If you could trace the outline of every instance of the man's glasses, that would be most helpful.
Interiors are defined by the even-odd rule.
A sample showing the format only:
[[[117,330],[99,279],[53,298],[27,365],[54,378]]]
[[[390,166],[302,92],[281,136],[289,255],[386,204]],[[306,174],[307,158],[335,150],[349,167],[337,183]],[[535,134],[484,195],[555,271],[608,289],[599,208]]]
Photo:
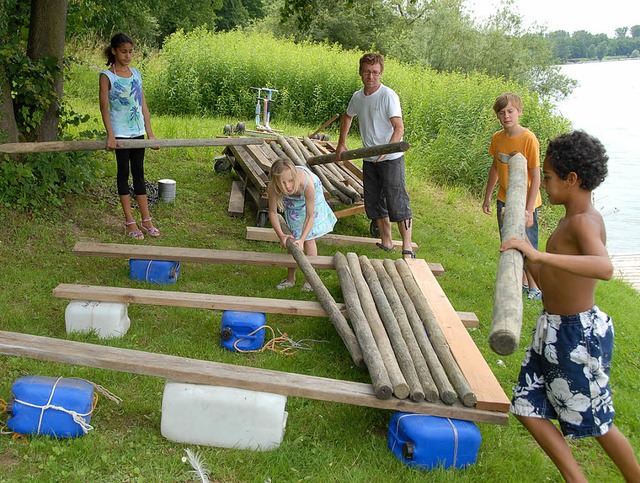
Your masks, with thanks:
[[[362,71],[361,74],[366,77],[371,76],[375,77],[379,77],[381,74],[381,72],[379,71],[372,71],[364,70],[366,71]]]

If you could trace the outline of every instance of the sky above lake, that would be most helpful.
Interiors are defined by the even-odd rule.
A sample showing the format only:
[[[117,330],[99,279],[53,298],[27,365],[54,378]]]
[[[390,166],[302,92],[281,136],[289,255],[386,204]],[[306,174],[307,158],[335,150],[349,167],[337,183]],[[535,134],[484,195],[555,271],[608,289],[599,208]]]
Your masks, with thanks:
[[[516,10],[523,18],[525,26],[529,27],[536,23],[540,25],[546,25],[548,31],[564,30],[572,33],[578,30],[585,30],[593,34],[604,33],[611,37],[615,37],[615,29],[621,27],[630,27],[634,25],[640,25],[640,1],[635,0],[515,0],[512,9]],[[500,4],[500,0],[465,0],[465,6],[476,19],[485,19],[494,12]]]

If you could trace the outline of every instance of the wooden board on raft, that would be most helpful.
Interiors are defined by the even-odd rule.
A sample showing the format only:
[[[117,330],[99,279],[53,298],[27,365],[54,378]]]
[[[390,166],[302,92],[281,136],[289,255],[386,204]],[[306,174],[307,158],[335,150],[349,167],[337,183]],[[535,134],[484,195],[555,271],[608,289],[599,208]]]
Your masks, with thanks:
[[[454,309],[443,290],[432,273],[428,268],[425,261],[421,259],[412,259],[407,261],[417,283],[424,294],[444,334],[456,361],[477,398],[476,408],[492,411],[509,411],[510,401],[473,340],[461,322],[460,317]]]
[[[460,404],[449,406],[442,404],[409,401],[395,398],[383,400],[376,397],[370,384],[261,369],[113,347],[64,340],[39,336],[0,331],[0,354],[75,365],[160,377],[180,382],[239,388],[248,390],[383,409],[416,413],[504,425],[508,424],[508,414],[465,407]]]

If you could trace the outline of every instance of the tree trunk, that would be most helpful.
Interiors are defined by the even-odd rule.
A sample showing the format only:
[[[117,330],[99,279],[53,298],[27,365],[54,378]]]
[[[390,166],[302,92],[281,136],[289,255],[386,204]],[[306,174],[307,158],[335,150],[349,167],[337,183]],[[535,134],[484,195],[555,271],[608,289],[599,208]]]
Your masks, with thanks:
[[[59,70],[54,79],[54,85],[57,101],[50,105],[36,131],[37,141],[52,141],[57,139],[59,118],[58,109],[62,99],[63,91],[63,75],[62,75],[65,38],[67,6],[67,0],[31,0],[31,9],[27,53],[30,58],[35,61],[51,56],[57,58]]]
[[[13,102],[11,94],[11,84],[7,77],[3,66],[0,66],[0,143],[13,143],[18,142],[18,130],[14,115]]]

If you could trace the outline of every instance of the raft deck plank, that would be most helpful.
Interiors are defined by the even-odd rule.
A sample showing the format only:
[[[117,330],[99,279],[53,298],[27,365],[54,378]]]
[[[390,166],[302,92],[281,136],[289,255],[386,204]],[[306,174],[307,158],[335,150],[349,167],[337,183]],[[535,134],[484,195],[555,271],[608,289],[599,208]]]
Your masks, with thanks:
[[[0,331],[0,354],[83,366],[165,378],[179,382],[230,387],[254,391],[376,408],[401,411],[504,425],[508,424],[508,414],[465,407],[460,404],[449,406],[436,403],[416,402],[394,398],[383,400],[376,397],[370,384],[338,380],[327,378],[275,371],[147,352],[10,332]]]
[[[473,340],[461,322],[460,316],[456,313],[446,295],[424,260],[420,259],[412,259],[407,262],[417,282],[443,331],[452,353],[477,398],[476,408],[494,411],[509,411],[510,401]]]

